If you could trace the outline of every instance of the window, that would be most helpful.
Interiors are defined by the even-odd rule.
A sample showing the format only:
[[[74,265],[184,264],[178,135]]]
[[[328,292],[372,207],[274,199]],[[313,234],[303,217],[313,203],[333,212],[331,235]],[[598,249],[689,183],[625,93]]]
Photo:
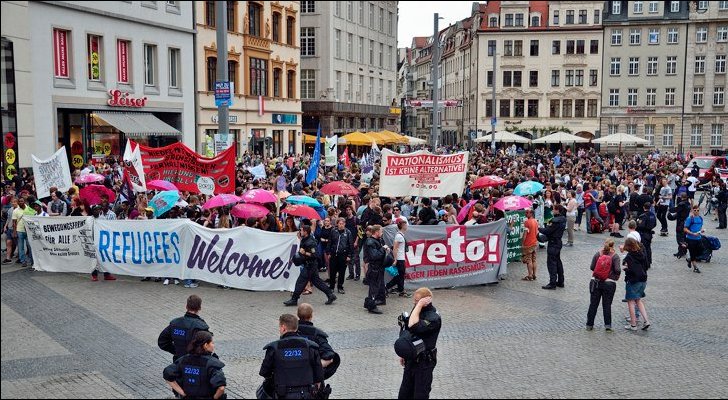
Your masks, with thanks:
[[[594,12],[594,24],[600,24],[600,11],[599,9],[595,9]]]
[[[589,99],[587,102],[587,117],[590,118],[596,118],[597,116],[597,107],[598,103],[597,99]]]
[[[728,1],[718,1],[719,5],[718,6],[719,10],[728,10]]]
[[[248,2],[248,19],[249,27],[248,34],[255,36],[261,37],[261,21],[263,12],[262,7],[258,4],[252,2]]]
[[[503,83],[502,83],[504,87],[512,87],[512,71],[503,71]]]
[[[609,106],[619,106],[619,89],[610,89],[609,92]]]
[[[504,55],[507,56],[512,56],[513,54],[513,41],[511,40],[505,40],[504,43]]]
[[[358,23],[362,25],[365,25],[364,8],[364,1],[358,1],[359,16],[359,20]]]
[[[494,56],[496,51],[496,41],[494,40],[488,40],[488,56]]]
[[[524,25],[524,17],[522,13],[519,13],[515,14],[515,26],[519,27],[523,27]]]
[[[301,27],[301,35],[300,39],[301,43],[301,56],[313,56],[316,54],[315,49],[315,28],[311,27]]]
[[[585,100],[583,99],[576,99],[574,102],[574,117],[577,118],[584,118],[585,114]]]
[[[180,87],[180,68],[181,64],[180,59],[180,49],[170,48],[168,58],[169,56],[169,87],[177,89]]]
[[[374,64],[374,42],[375,41],[371,40],[369,42],[369,64],[373,66]]]
[[[334,8],[334,15],[338,17],[339,16],[341,15],[341,2],[339,1],[335,1]]]
[[[533,118],[537,118],[538,116],[538,100],[528,100],[528,117]]]
[[[498,27],[498,17],[497,17],[494,16],[489,18],[489,27]]]
[[[129,50],[131,46],[129,41],[122,40],[117,40],[117,79],[118,83],[122,84],[126,84],[130,83],[129,64]]]
[[[716,86],[715,88],[714,86],[713,105],[716,106],[723,106],[724,104],[724,87],[722,86]]]
[[[674,106],[675,104],[675,97],[676,89],[674,88],[666,88],[665,91],[665,106]]]
[[[673,145],[673,144],[674,125],[670,124],[671,125],[663,125],[663,146],[668,147],[674,146]]]
[[[226,1],[227,15],[227,23],[226,27],[228,31],[232,32],[236,32],[236,12],[237,6],[236,1]]]
[[[312,69],[301,69],[301,99],[316,99],[316,71]]]
[[[617,1],[613,0],[612,3],[612,14],[621,14],[621,1]]]
[[[521,40],[515,40],[514,43],[514,56],[522,56],[522,49],[523,41]]]
[[[562,117],[565,118],[570,118],[574,115],[572,113],[573,109],[572,104],[573,106],[573,101],[570,99],[564,99],[562,103]]]
[[[588,85],[593,87],[598,85],[598,70],[596,69],[590,69],[589,83],[590,84]]]
[[[349,61],[353,61],[353,35],[352,33],[348,33],[347,38],[347,60]]]
[[[369,3],[369,25],[371,29],[374,29],[374,25],[376,21],[375,12],[375,6],[373,3]]]
[[[717,41],[720,42],[724,42],[728,41],[728,26],[718,26],[717,29]]]
[[[149,44],[144,44],[144,62],[145,80],[144,82],[145,86],[156,86],[156,46]]]
[[[567,40],[566,43],[566,54],[575,54],[575,40]]]
[[[385,24],[384,16],[384,12],[383,8],[380,7],[379,10],[379,30],[380,32],[384,32],[384,22]]]
[[[587,10],[580,10],[579,13],[579,24],[587,24]]]
[[[695,58],[694,69],[694,73],[697,74],[704,74],[705,72],[705,56],[696,56]]]
[[[215,2],[213,1],[205,1],[205,24],[209,27],[214,27],[216,26],[215,21],[216,23],[215,12]]]
[[[711,127],[711,139],[710,146],[713,147],[720,147],[724,144],[722,143],[723,131],[723,124],[712,124]]]
[[[701,10],[707,10],[708,8],[708,3],[710,2],[702,0],[704,1],[698,1],[698,9]]]
[[[538,56],[539,54],[539,40],[531,40],[530,43],[530,56]]]
[[[715,58],[715,73],[717,74],[726,72],[726,55],[716,55]]]
[[[268,96],[267,88],[268,89],[267,81],[268,71],[268,65],[267,60],[250,57],[250,93],[254,96]]]
[[[513,71],[513,87],[522,87],[522,71]]]
[[[566,17],[565,24],[567,25],[574,24],[574,10],[567,10],[566,13]]]
[[[575,71],[575,86],[583,86],[584,72],[584,70],[580,69]]]
[[[560,70],[552,70],[551,79],[551,85],[552,87],[556,87],[560,86]]]
[[[649,13],[657,13],[658,11],[658,1],[649,1]]]
[[[613,57],[611,58],[610,67],[610,75],[613,76],[617,76],[621,74],[621,58],[617,57]]]
[[[645,139],[649,141],[648,145],[650,146],[654,146],[654,141],[655,125],[651,124],[647,124],[643,127],[645,127]]]
[[[296,81],[295,76],[295,72],[294,70],[290,70],[288,71],[287,72],[287,96],[290,100],[295,98],[295,87]]]
[[[519,99],[515,99],[514,102],[514,117],[524,117],[525,113],[525,100]]]
[[[653,76],[658,74],[658,57],[648,57],[647,68],[647,75],[649,76]]]
[[[362,64],[364,63],[365,45],[364,41],[364,37],[359,37],[358,40],[359,44],[358,49],[359,47],[359,56],[357,61]]]
[[[630,29],[630,45],[640,45],[641,41],[641,29],[639,28],[632,28],[634,29]]]
[[[620,29],[612,29],[611,36],[611,44],[614,45],[621,45],[622,43],[622,30]]]
[[[91,35],[87,35],[87,76],[90,81],[101,81],[101,77],[102,57],[101,53],[102,41],[102,37],[97,35]]]
[[[696,42],[699,43],[703,43],[707,42],[708,27],[698,27],[696,30]]]
[[[590,54],[598,54],[599,48],[599,41],[597,40],[591,40],[590,43]]]
[[[394,31],[396,30],[394,26],[394,20],[393,13],[389,12],[388,15],[388,34],[390,35],[394,35]]]
[[[490,100],[486,100],[486,106],[485,104],[486,110],[486,116],[491,116],[495,115],[493,113],[492,101]]]
[[[565,75],[565,86],[570,87],[570,86],[574,86],[574,70],[566,70]]]
[[[702,146],[702,129],[703,125],[701,124],[692,124],[691,127],[691,131],[690,146],[693,147],[698,147]]]
[[[281,28],[281,14],[277,12],[273,12],[275,13],[272,13],[272,40],[275,42],[280,42],[281,40],[280,30]]]
[[[301,13],[314,13],[315,11],[315,1],[301,1]]]
[[[608,127],[608,134],[614,134],[618,132],[619,128],[619,124],[609,124]]]
[[[529,26],[536,27],[540,26],[540,20],[539,16],[532,16],[531,19],[531,25]]]
[[[53,50],[54,57],[54,76],[57,78],[69,78],[70,74],[69,49],[68,39],[69,31],[58,29],[53,29],[54,51]]]
[[[354,7],[353,1],[347,1],[347,20],[349,21],[353,21]]]
[[[358,80],[356,92],[356,101],[362,101],[362,97],[364,84],[364,77],[363,75],[359,75]],[[363,128],[365,127],[364,118],[361,119],[362,123],[361,127]]]
[[[228,81],[232,84],[235,93],[239,93],[240,91],[237,78],[238,63],[236,61],[228,60]]]
[[[702,87],[694,87],[693,92],[693,106],[703,106],[704,100],[704,88]]]
[[[577,40],[576,43],[576,54],[585,54],[585,40]]]
[[[487,71],[486,76],[486,86],[488,87],[492,87],[493,83],[493,71]]]
[[[675,75],[676,73],[677,61],[677,56],[667,56],[666,59],[666,75]]]
[[[637,99],[638,89],[634,88],[628,88],[627,106],[637,106]]]
[[[560,54],[560,45],[561,41],[559,40],[556,40],[552,41],[552,54],[556,55]]]
[[[274,68],[273,73],[273,97],[281,97],[281,80],[282,70],[279,68]]]
[[[680,1],[671,1],[670,4],[670,11],[674,13],[679,12],[680,10]]]
[[[656,106],[656,97],[657,89],[655,88],[647,88],[646,91],[646,106]]]
[[[341,72],[336,70],[335,75],[334,93],[335,101],[338,101],[336,102],[343,100],[341,96],[342,92],[341,91]]]
[[[633,1],[633,13],[637,14],[641,14],[643,11],[643,2],[641,1]]]
[[[559,10],[554,10],[553,13],[553,25],[559,25]]]
[[[383,43],[379,43],[379,66],[380,68],[383,67],[383,59],[384,47]]]
[[[293,46],[295,42],[295,35],[294,35],[296,23],[295,25],[295,18],[291,16],[288,16],[286,22],[286,44]]]
[[[648,44],[659,44],[660,29],[658,28],[650,28],[648,34]]]
[[[538,87],[538,71],[530,71],[529,74],[529,87]]]
[[[207,82],[207,91],[214,91],[216,78],[216,57],[208,57],[206,62]]]
[[[512,27],[514,22],[513,15],[514,14],[506,14],[505,17],[505,26],[508,27]]]
[[[500,100],[500,109],[499,116],[502,117],[510,117],[510,99],[506,100]]]
[[[631,76],[639,75],[639,57],[630,57],[629,60],[629,69],[628,74]]]
[[[670,44],[677,44],[678,42],[678,28],[668,28],[667,39],[667,43]]]
[[[549,110],[549,114],[551,118],[559,118],[560,116],[560,100],[550,100]]]
[[[637,133],[637,125],[635,124],[627,124],[626,126],[627,134],[632,135],[636,135]]]
[[[335,32],[335,39],[334,44],[335,58],[341,59],[341,30],[336,29]]]

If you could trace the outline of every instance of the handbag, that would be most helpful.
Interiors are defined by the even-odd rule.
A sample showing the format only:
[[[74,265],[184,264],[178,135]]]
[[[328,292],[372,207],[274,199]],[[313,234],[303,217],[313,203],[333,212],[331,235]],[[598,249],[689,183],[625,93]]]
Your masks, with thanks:
[[[391,252],[387,252],[384,258],[382,265],[393,265],[395,260]]]
[[[304,264],[305,263],[305,259],[299,252],[295,253],[292,259],[292,261],[295,266],[300,266]]]
[[[399,275],[399,272],[396,266],[394,265],[392,265],[386,268],[385,267],[385,271],[391,275],[393,277],[395,277]]]

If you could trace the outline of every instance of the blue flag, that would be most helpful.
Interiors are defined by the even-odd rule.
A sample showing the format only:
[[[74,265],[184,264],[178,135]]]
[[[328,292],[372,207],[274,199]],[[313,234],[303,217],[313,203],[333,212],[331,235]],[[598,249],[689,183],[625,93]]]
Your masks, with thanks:
[[[313,156],[311,160],[310,166],[306,176],[306,183],[310,185],[314,181],[315,181],[318,175],[320,159],[320,147],[321,129],[319,124],[317,132],[316,142]]]

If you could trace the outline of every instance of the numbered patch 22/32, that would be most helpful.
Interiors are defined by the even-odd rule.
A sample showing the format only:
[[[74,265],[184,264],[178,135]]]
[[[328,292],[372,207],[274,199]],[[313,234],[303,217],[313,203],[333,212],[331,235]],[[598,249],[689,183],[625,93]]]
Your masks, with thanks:
[[[303,349],[287,349],[283,350],[280,350],[283,352],[283,356],[284,358],[288,358],[299,359],[303,357],[302,350]]]

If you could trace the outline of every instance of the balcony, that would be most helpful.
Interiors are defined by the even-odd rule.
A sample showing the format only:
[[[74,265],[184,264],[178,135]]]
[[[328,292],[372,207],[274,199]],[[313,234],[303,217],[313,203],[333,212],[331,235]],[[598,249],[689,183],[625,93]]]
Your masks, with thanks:
[[[587,54],[564,54],[563,58],[564,62],[564,66],[587,66]]]
[[[251,49],[271,53],[271,41],[268,39],[250,35],[248,34],[243,35],[244,40],[243,44],[245,49]]]

